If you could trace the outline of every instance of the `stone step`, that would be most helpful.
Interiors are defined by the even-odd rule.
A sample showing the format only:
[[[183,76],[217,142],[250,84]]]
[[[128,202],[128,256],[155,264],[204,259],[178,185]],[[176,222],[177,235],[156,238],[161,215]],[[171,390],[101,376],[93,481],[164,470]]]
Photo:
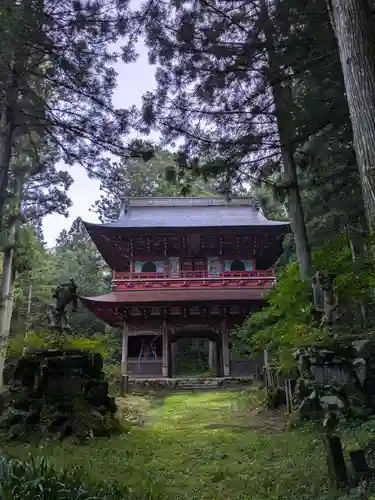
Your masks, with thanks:
[[[213,379],[211,380],[208,379],[204,380],[192,380],[186,379],[188,380],[179,380],[176,386],[180,389],[206,389],[215,388],[220,386],[222,381]]]
[[[217,385],[198,384],[186,384],[182,385],[179,385],[178,388],[181,389],[201,389],[199,390],[206,389],[211,389],[219,386]]]

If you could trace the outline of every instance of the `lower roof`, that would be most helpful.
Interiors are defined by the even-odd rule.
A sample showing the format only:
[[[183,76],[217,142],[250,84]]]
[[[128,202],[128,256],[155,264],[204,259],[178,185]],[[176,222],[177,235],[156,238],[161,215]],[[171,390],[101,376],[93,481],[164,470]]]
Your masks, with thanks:
[[[155,304],[162,305],[168,303],[169,305],[178,302],[214,302],[218,301],[222,302],[260,300],[268,293],[269,289],[234,289],[227,288],[223,289],[213,289],[167,290],[144,290],[114,291],[102,295],[91,297],[80,297],[81,302],[90,309],[90,306],[102,306],[112,307],[142,305]]]
[[[94,314],[100,319],[113,327],[116,327],[123,324],[124,319],[123,312],[127,310],[135,308],[163,307],[172,308],[176,305],[182,304],[198,306],[208,304],[231,306],[236,305],[245,305],[258,304],[263,302],[268,289],[218,289],[212,290],[202,289],[180,290],[172,289],[174,290],[144,290],[116,291],[93,297],[80,297],[81,302]]]

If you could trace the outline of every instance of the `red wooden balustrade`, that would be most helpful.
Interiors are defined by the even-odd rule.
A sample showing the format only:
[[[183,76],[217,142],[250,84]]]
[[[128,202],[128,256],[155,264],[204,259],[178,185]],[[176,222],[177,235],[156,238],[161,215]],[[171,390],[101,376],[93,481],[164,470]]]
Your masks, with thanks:
[[[210,274],[206,271],[181,271],[178,276],[170,276],[166,273],[158,273],[114,272],[113,279],[114,282],[121,281],[146,280],[160,280],[193,279],[209,279],[232,278],[251,278],[255,279],[268,278],[275,278],[275,273],[274,269],[269,269],[267,270],[237,271],[225,271],[219,274]]]

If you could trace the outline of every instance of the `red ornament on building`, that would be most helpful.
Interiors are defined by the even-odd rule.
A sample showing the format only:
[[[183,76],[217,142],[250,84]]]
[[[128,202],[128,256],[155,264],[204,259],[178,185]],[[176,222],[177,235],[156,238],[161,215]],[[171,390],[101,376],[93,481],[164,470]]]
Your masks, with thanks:
[[[176,342],[180,338],[207,338],[210,342],[210,364],[216,368],[217,376],[246,375],[249,370],[250,360],[232,360],[228,333],[236,325],[240,324],[251,312],[260,310],[264,302],[264,296],[275,283],[274,264],[282,252],[282,238],[289,230],[289,223],[267,220],[248,198],[240,197],[231,200],[221,197],[179,198],[130,198],[118,221],[105,224],[85,223],[85,227],[102,256],[113,271],[113,290],[109,293],[94,297],[80,297],[83,304],[99,318],[114,327],[121,327],[123,331],[122,371],[124,376],[137,377],[172,377]]]

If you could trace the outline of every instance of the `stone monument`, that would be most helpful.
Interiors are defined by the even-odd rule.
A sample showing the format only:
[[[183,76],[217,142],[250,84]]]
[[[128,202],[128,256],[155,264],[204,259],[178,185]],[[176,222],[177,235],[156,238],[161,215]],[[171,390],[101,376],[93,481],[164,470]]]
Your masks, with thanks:
[[[103,361],[101,354],[80,350],[55,347],[57,348],[25,349],[23,356],[17,362],[8,389],[2,395],[0,403],[0,433],[14,439],[28,440],[38,438],[50,438],[61,439],[71,436],[81,440],[107,435],[121,429],[115,416],[116,410],[115,400],[108,393],[108,382],[104,380]],[[72,279],[69,283],[58,286],[54,292],[55,306],[50,308],[48,316],[51,333],[58,332],[59,334],[71,331],[67,321],[67,306],[73,303],[73,310],[77,310],[77,287]]]

